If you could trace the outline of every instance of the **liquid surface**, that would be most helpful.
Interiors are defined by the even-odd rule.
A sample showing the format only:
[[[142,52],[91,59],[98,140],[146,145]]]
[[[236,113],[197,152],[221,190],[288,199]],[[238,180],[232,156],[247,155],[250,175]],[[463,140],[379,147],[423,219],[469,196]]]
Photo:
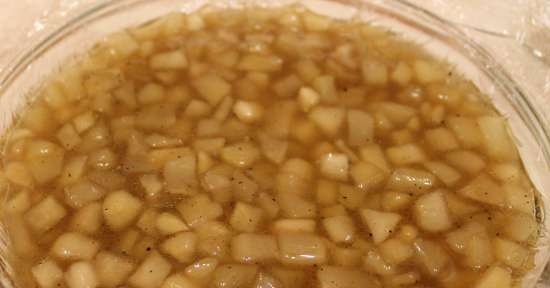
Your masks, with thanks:
[[[18,287],[254,288],[477,287],[518,287],[520,278],[533,267],[534,244],[539,232],[534,213],[535,197],[503,118],[484,102],[476,86],[457,75],[452,66],[438,62],[417,47],[382,29],[355,22],[339,22],[296,8],[277,10],[220,11],[190,15],[171,14],[149,24],[115,34],[94,47],[78,64],[63,69],[43,87],[10,134],[4,151],[2,177],[9,191],[3,213],[13,253],[9,258],[17,274]]]

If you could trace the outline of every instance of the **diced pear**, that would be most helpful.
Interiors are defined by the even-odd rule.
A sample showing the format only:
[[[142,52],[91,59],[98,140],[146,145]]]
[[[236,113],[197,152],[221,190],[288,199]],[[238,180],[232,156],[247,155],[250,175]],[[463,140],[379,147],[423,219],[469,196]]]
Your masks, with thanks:
[[[264,156],[275,163],[280,164],[285,160],[288,150],[289,146],[287,141],[281,140],[271,136],[266,133],[258,133],[261,150]]]
[[[319,93],[321,103],[328,104],[334,104],[338,103],[338,97],[336,89],[335,78],[330,75],[320,75],[313,80],[312,85],[315,90]]]
[[[349,167],[349,160],[346,154],[340,153],[327,153],[321,157],[320,162],[320,171],[322,175],[330,179],[335,180],[345,181],[348,179]]]
[[[184,271],[185,275],[200,283],[208,282],[210,280],[209,278],[215,270],[219,263],[219,262],[216,258],[209,257],[203,258],[193,263],[186,267]]]
[[[100,200],[106,193],[105,189],[89,180],[83,180],[75,183],[66,187],[65,188],[65,202],[70,206],[74,208],[80,208],[92,202]]]
[[[504,217],[502,224],[505,223],[502,228],[502,231],[504,235],[513,240],[519,242],[526,242],[536,237],[539,230],[539,224],[533,214],[527,214],[519,212],[514,213],[510,213]]]
[[[390,147],[386,151],[388,158],[393,164],[398,165],[407,165],[411,164],[420,163],[427,161],[427,156],[421,147],[415,144],[405,144],[403,145]]]
[[[73,230],[86,234],[92,235],[97,233],[100,229],[102,224],[103,224],[102,205],[96,201],[85,206],[77,211],[72,217],[70,224]]]
[[[277,71],[281,69],[283,63],[283,59],[273,55],[263,55],[253,53],[243,56],[237,65],[238,69],[247,71],[268,72],[273,72]]]
[[[459,148],[459,144],[452,132],[445,128],[436,128],[434,129],[426,130],[424,134],[425,139],[428,144],[436,151],[448,151],[453,150]]]
[[[324,264],[328,259],[327,250],[323,239],[314,234],[304,233],[282,233],[277,236],[280,255],[280,261],[285,264],[292,265],[303,265]]]
[[[98,286],[98,280],[94,268],[90,263],[85,261],[77,262],[70,265],[68,269],[65,274],[65,282],[69,288],[94,288]]]
[[[103,215],[106,223],[109,228],[115,231],[121,230],[130,225],[136,218],[141,210],[143,204],[140,200],[131,194],[123,190],[119,190],[108,194],[104,200],[103,205]]]
[[[290,192],[278,193],[277,199],[281,209],[282,214],[287,217],[294,218],[314,218],[317,212],[316,205],[315,203],[297,195]]]
[[[363,259],[363,265],[364,269],[371,273],[376,274],[383,276],[391,275],[396,273],[396,267],[386,262],[380,254],[376,250],[372,249],[367,251]]]
[[[448,165],[442,162],[436,161],[430,161],[424,163],[424,167],[430,172],[437,176],[439,180],[440,180],[447,186],[451,187],[455,185],[460,181],[462,177],[460,173],[455,169]]]
[[[164,282],[161,287],[162,288],[199,288],[200,286],[196,284],[193,280],[186,276],[182,274],[178,273],[179,274],[174,274],[168,277]]]
[[[272,228],[274,233],[297,232],[308,232],[313,233],[316,229],[316,224],[315,220],[309,219],[279,219],[273,223],[273,227]]]
[[[508,132],[506,121],[503,117],[498,117],[484,116],[477,119],[477,122],[481,131],[483,141],[486,150],[490,157],[496,160],[514,160],[518,158],[518,153],[513,141]]]
[[[382,202],[380,204],[384,211],[393,212],[403,210],[409,206],[414,197],[407,193],[394,191],[387,191],[382,193],[380,201]]]
[[[396,225],[400,222],[401,218],[399,214],[387,212],[382,212],[370,209],[360,209],[360,215],[363,221],[367,226],[369,230],[372,235],[373,241],[377,244],[382,242],[390,236],[394,232],[396,232]]]
[[[211,282],[211,287],[216,288],[236,288],[249,287],[253,282],[255,278],[259,268],[255,265],[235,264],[225,264],[217,267],[212,277]]]
[[[436,191],[420,196],[416,201],[414,205],[414,215],[417,225],[424,230],[432,233],[441,232],[450,229],[452,225],[452,220],[449,213],[444,193]]]
[[[245,123],[254,123],[259,121],[262,119],[264,110],[262,106],[256,102],[240,100],[237,100],[233,106],[233,112],[239,119],[241,121]]]
[[[390,166],[386,158],[384,153],[381,148],[379,144],[369,144],[362,146],[359,150],[359,154],[362,160],[366,162],[370,163],[376,166],[385,172],[390,173]]]
[[[319,288],[354,288],[375,287],[379,286],[377,279],[367,273],[358,269],[341,267],[335,266],[323,266],[317,270],[317,278],[319,282]]]
[[[313,108],[309,114],[309,117],[324,134],[329,137],[333,137],[337,135],[340,131],[342,126],[343,126],[346,113],[344,109],[340,108],[324,106],[318,106]]]
[[[202,76],[200,78],[194,79],[193,83],[193,87],[198,91],[199,95],[205,99],[210,105],[215,106],[221,102],[221,100],[231,92],[231,85],[225,80],[219,76],[215,74],[210,73]]]
[[[263,213],[262,209],[258,208],[242,202],[238,202],[235,207],[230,217],[229,222],[234,229],[238,231],[245,232],[253,232],[257,230],[261,224],[263,220]]]
[[[459,194],[467,198],[483,203],[491,205],[503,207],[505,204],[505,198],[502,192],[502,188],[489,176],[485,174],[481,174],[472,180],[465,186],[458,191]]]
[[[426,171],[420,169],[410,168],[399,168],[394,170],[390,176],[386,186],[387,190],[388,189],[407,192],[415,192],[419,193],[424,192],[432,188],[436,183],[436,179],[434,175]]]
[[[451,264],[451,259],[444,247],[435,241],[419,238],[414,241],[413,246],[415,252],[415,256],[416,260],[426,272],[430,275],[435,276],[439,275],[444,272],[447,267]]]
[[[12,162],[8,162],[4,168],[4,176],[12,183],[26,187],[30,187],[34,184],[34,180],[32,174],[24,163],[20,162]]]
[[[207,221],[216,219],[223,215],[223,210],[221,205],[209,199],[207,195],[203,194],[200,194],[184,200],[176,206],[177,209],[180,213],[187,224],[191,227],[195,227],[201,225]]]
[[[486,270],[482,275],[473,288],[492,288],[496,287],[501,288],[512,288],[512,277],[511,272],[506,269],[499,266],[495,266],[491,268]]]
[[[83,234],[72,232],[68,232],[63,234],[56,239],[51,248],[52,254],[61,259],[66,260],[88,260],[92,259],[99,249],[100,243],[93,239],[83,235]]]
[[[119,256],[111,252],[101,251],[96,256],[94,262],[95,270],[97,274],[98,281],[101,287],[117,287],[123,283],[128,277],[133,270],[136,265],[128,258],[123,256]]]
[[[309,87],[301,87],[298,93],[298,100],[301,108],[303,112],[308,112],[314,107],[320,103],[321,97],[318,92],[313,89]]]
[[[163,187],[163,183],[162,182],[156,174],[144,174],[146,175],[142,175],[139,179],[140,183],[144,189],[146,194],[147,198],[152,199],[156,198],[162,191]]]
[[[67,215],[67,210],[52,196],[48,196],[30,209],[25,215],[25,218],[29,226],[33,230],[38,233],[43,233],[54,227],[56,225]]]
[[[187,231],[190,229],[181,218],[171,213],[167,212],[163,212],[157,216],[155,223],[156,224],[156,228],[161,234],[166,235],[174,234],[180,232]]]
[[[346,243],[353,242],[355,238],[356,228],[353,221],[351,217],[347,216],[336,216],[323,219],[322,223],[330,238],[333,242],[340,243]]]
[[[245,168],[249,167],[255,163],[260,157],[260,151],[256,145],[250,142],[240,142],[226,147],[222,148],[221,153],[221,157],[225,162],[238,168]]]
[[[160,247],[161,251],[171,256],[178,261],[182,263],[187,263],[194,259],[195,254],[197,246],[198,238],[196,234],[192,232],[181,232],[167,239],[162,243]]]
[[[152,69],[157,70],[185,69],[188,65],[188,61],[184,51],[182,50],[175,50],[173,51],[169,51],[156,54],[152,56],[149,61],[149,65]]]
[[[391,263],[389,264],[396,265],[402,263],[410,258],[414,255],[414,251],[410,244],[396,238],[392,238],[383,242],[379,245],[379,249],[380,253],[386,262]]]
[[[63,271],[55,261],[48,259],[42,261],[36,265],[30,270],[35,280],[40,287],[45,288],[51,288],[55,287],[61,283],[63,278]]]
[[[277,259],[278,255],[278,250],[276,238],[274,236],[267,234],[262,234],[244,233],[236,236],[232,239],[231,244],[232,257],[235,260],[242,263],[256,263],[269,262]]]
[[[374,119],[369,113],[359,110],[349,110],[347,114],[348,143],[350,146],[355,147],[364,145],[373,141],[374,139]]]
[[[361,161],[353,165],[350,170],[350,175],[357,187],[363,190],[371,191],[379,187],[384,181],[388,176],[386,172],[380,168],[373,164],[366,162]]]
[[[484,159],[479,155],[474,152],[467,150],[458,150],[447,153],[445,156],[445,158],[449,164],[455,167],[460,170],[473,175],[476,175],[485,168],[486,164]]]
[[[458,229],[448,233],[446,236],[446,240],[453,251],[464,255],[464,264],[472,268],[477,268],[477,269],[485,267],[489,265],[493,262],[493,256],[491,242],[488,234],[484,226],[483,226],[477,222],[470,222]]]
[[[51,181],[60,175],[63,167],[64,153],[62,148],[55,144],[44,140],[35,140],[27,144],[26,160],[27,166],[32,174],[36,182],[43,184]]]
[[[534,264],[532,252],[527,248],[521,245],[507,239],[498,237],[492,240],[495,256],[498,260],[512,268],[520,270],[527,270],[532,268]]]
[[[157,251],[152,251],[143,261],[140,265],[130,277],[127,282],[134,287],[141,288],[160,287],[164,280],[169,274],[172,268],[170,262],[160,255]]]

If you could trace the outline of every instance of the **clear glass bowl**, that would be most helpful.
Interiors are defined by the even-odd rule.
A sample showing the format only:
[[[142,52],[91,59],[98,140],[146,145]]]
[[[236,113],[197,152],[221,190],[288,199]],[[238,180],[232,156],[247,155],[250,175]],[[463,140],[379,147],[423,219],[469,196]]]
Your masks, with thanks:
[[[550,125],[543,120],[544,107],[539,107],[521,91],[508,74],[487,52],[453,25],[429,12],[404,1],[360,0],[166,0],[121,0],[101,2],[78,13],[69,14],[63,23],[31,38],[20,47],[19,53],[0,74],[0,136],[12,125],[16,116],[30,99],[31,92],[39,87],[42,82],[62,65],[76,58],[105,36],[126,27],[139,25],[171,12],[178,11],[189,13],[207,5],[220,8],[229,7],[259,6],[266,7],[300,3],[315,12],[339,19],[357,18],[390,29],[415,42],[420,43],[430,52],[445,59],[471,80],[489,97],[489,101],[507,118],[529,176],[539,191],[538,214],[541,225],[540,237],[537,248],[536,268],[525,277],[522,287],[534,287],[544,268],[549,256],[548,241],[549,221],[544,214],[548,209],[550,190],[550,178],[548,172],[550,161]],[[9,242],[0,225],[0,287],[13,287],[11,280],[13,272],[9,264]]]

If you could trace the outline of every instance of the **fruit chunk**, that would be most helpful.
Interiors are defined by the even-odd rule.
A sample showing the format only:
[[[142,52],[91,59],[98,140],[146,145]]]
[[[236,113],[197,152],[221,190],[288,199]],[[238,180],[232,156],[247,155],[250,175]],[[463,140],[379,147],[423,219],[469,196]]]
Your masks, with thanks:
[[[534,264],[533,257],[529,249],[521,245],[507,239],[498,237],[493,240],[493,244],[495,256],[498,260],[512,268],[525,271],[532,268]]]
[[[102,205],[97,202],[93,202],[82,208],[75,213],[72,218],[70,224],[72,228],[76,231],[91,235],[97,233],[103,224]]]
[[[258,267],[255,265],[233,264],[225,264],[227,265],[222,265],[216,268],[212,277],[211,282],[211,287],[216,288],[236,288],[249,287],[254,280],[258,270]]]
[[[175,50],[156,54],[152,56],[149,61],[149,65],[152,69],[157,70],[184,69],[188,66],[188,62],[184,50]]]
[[[381,243],[385,240],[394,232],[396,232],[396,225],[400,222],[401,218],[399,214],[387,212],[382,212],[370,209],[360,209],[360,215],[363,221],[367,226],[372,235],[373,240],[375,244]]]
[[[463,255],[464,255],[465,264],[470,267],[475,268],[482,268],[489,265],[493,262],[492,248],[490,239],[485,227],[476,222],[470,222],[460,228],[446,234],[446,240],[452,250]]]
[[[262,209],[258,208],[242,202],[238,202],[235,207],[230,217],[229,222],[234,229],[238,231],[245,232],[252,232],[256,231],[259,227],[263,220],[263,213]]]
[[[503,288],[512,288],[512,277],[510,272],[506,269],[498,266],[495,266],[485,271],[481,277],[477,282],[473,288],[496,288],[494,287]]]
[[[190,227],[194,227],[199,226],[207,221],[216,219],[223,215],[223,210],[220,204],[212,201],[207,195],[203,194],[199,194],[183,201],[176,206],[177,209],[180,213],[185,221]]]
[[[102,251],[96,255],[94,264],[99,284],[103,287],[117,287],[123,283],[127,278],[133,270],[135,266],[133,262],[129,259],[125,257],[116,255],[116,254],[110,252]]]
[[[44,140],[36,140],[27,144],[26,151],[26,156],[27,166],[32,174],[36,182],[43,184],[51,181],[61,174],[63,166],[64,153],[62,148],[55,144]]]
[[[357,187],[363,190],[367,191],[371,191],[379,187],[384,181],[388,176],[386,172],[373,164],[361,161],[353,165],[350,170],[350,175]]]
[[[375,287],[379,287],[377,280],[363,271],[357,269],[340,267],[336,266],[323,266],[317,270],[317,278],[319,281],[319,288],[356,288]]]
[[[128,226],[136,219],[142,207],[142,202],[137,198],[124,190],[120,190],[108,194],[103,203],[103,213],[106,224],[111,229],[115,231],[121,230]]]
[[[348,178],[349,166],[349,162],[348,158],[346,154],[340,153],[327,153],[321,157],[320,162],[320,170],[322,175],[330,179],[335,180],[346,181]]]
[[[45,288],[51,288],[59,285],[62,280],[63,276],[63,272],[56,262],[52,260],[47,259],[42,261],[31,269],[31,272],[35,280],[40,287]]]
[[[491,205],[504,207],[505,203],[505,199],[500,186],[489,176],[485,174],[481,174],[472,180],[465,186],[458,191],[459,194],[463,196],[479,202]]]
[[[442,246],[436,242],[430,240],[419,238],[413,242],[413,247],[415,251],[415,257],[418,262],[425,271],[430,275],[435,276],[441,274],[445,269],[451,262],[451,258],[450,257]]]
[[[478,124],[481,132],[485,149],[490,157],[496,160],[514,160],[518,158],[517,150],[508,132],[506,121],[501,117],[495,117],[485,116],[477,119]]]
[[[393,164],[398,165],[407,165],[411,164],[420,163],[427,161],[427,156],[421,147],[415,144],[405,144],[403,145],[390,147],[386,151],[388,158]]]
[[[330,217],[323,219],[322,223],[329,236],[331,240],[337,243],[342,243],[340,242],[348,243],[353,241],[354,239],[356,229],[354,224],[352,218],[345,216],[333,216],[335,217]]]
[[[210,280],[209,278],[215,270],[218,265],[218,260],[215,258],[206,257],[208,258],[203,258],[197,261],[186,267],[184,271],[185,275],[200,283],[208,282]]]
[[[162,288],[197,288],[201,287],[199,286],[193,282],[193,280],[186,276],[178,273],[179,274],[174,274],[170,276],[166,279],[161,287]]]
[[[94,288],[98,286],[98,281],[95,273],[94,268],[89,262],[82,261],[80,262],[76,262],[70,265],[68,269],[65,274],[65,282],[69,288]]]
[[[450,166],[442,162],[436,161],[430,161],[424,163],[424,167],[430,172],[437,176],[439,180],[440,180],[447,186],[451,187],[455,185],[459,182],[462,177],[460,173],[456,170]]]
[[[25,218],[30,228],[39,233],[43,233],[54,227],[56,225],[67,215],[66,209],[52,196],[48,196],[40,202],[34,206],[26,213]]]
[[[192,81],[194,88],[198,91],[199,95],[205,99],[210,105],[215,106],[221,102],[221,100],[231,92],[231,85],[221,77],[212,73],[204,75],[199,78]]]
[[[161,244],[160,249],[165,253],[171,256],[180,262],[184,263],[189,262],[194,258],[198,240],[197,236],[191,232],[181,232],[167,239]]]
[[[68,232],[63,234],[56,239],[51,248],[52,254],[61,259],[68,260],[88,260],[92,259],[99,249],[100,243],[93,239],[83,235],[83,234],[72,232]]]
[[[160,286],[164,280],[169,274],[172,268],[170,262],[160,255],[157,251],[152,251],[143,261],[134,273],[130,277],[128,280],[128,283],[135,287],[140,288],[160,287]]]
[[[155,225],[157,229],[161,234],[166,235],[174,234],[180,232],[189,230],[189,227],[183,222],[181,218],[171,213],[163,212],[156,218]]]
[[[345,110],[341,108],[322,106],[314,107],[309,114],[309,117],[326,136],[330,137],[334,137],[339,133],[342,126],[344,122],[345,114]]]
[[[304,233],[282,233],[277,236],[280,254],[280,261],[285,264],[292,265],[305,265],[322,264],[326,262],[328,257],[326,247],[323,239],[314,234]]]
[[[409,259],[414,255],[414,251],[410,244],[403,241],[399,239],[393,238],[387,240],[380,244],[379,249],[380,253],[385,261],[393,265],[399,264]]]
[[[232,239],[231,245],[232,257],[237,261],[243,263],[257,263],[273,261],[277,259],[278,253],[277,242],[274,236],[267,234],[262,234],[244,233],[238,235]]]
[[[260,150],[256,146],[256,145],[250,142],[240,142],[238,143],[224,147],[221,151],[221,157],[225,162],[238,168],[246,168],[252,166],[260,157]]]
[[[359,110],[350,110],[347,114],[348,138],[348,144],[353,147],[360,146],[364,145],[373,141],[374,139],[374,119],[371,115],[366,112]]]
[[[452,225],[452,221],[450,217],[445,198],[442,192],[431,192],[423,195],[417,199],[414,205],[414,215],[417,225],[424,230],[430,232],[441,232],[450,229]]]
[[[419,193],[427,191],[435,185],[436,179],[434,175],[426,171],[420,169],[410,168],[399,168],[395,169],[389,178],[386,188],[388,189],[406,192],[415,192]]]

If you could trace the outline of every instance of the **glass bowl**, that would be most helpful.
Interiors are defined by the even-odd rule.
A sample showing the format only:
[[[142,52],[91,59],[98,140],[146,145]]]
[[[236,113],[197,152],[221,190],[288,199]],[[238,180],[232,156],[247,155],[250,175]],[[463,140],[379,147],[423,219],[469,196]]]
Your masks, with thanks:
[[[536,266],[523,280],[522,288],[535,287],[549,257],[548,241],[549,221],[544,214],[548,209],[547,195],[550,195],[550,179],[547,175],[550,162],[550,125],[544,121],[543,107],[538,106],[521,91],[508,74],[490,54],[451,23],[431,13],[405,1],[357,0],[213,0],[120,0],[116,1],[100,1],[75,13],[68,13],[60,25],[54,25],[28,39],[21,46],[16,56],[0,73],[0,135],[5,134],[8,128],[13,125],[17,115],[29,100],[32,91],[38,88],[47,76],[55,72],[65,63],[72,61],[105,36],[124,28],[145,23],[165,14],[176,11],[189,13],[207,5],[219,8],[234,8],[254,6],[269,7],[299,3],[317,13],[344,20],[354,18],[387,28],[414,42],[419,43],[431,53],[455,65],[457,70],[471,80],[488,96],[490,101],[508,120],[511,131],[514,136],[524,164],[532,181],[539,192],[536,214],[541,225],[535,260]],[[9,242],[2,228],[0,232],[0,286],[8,288],[15,286],[11,280],[14,272],[10,264]],[[9,191],[4,191],[2,197],[6,198]]]

